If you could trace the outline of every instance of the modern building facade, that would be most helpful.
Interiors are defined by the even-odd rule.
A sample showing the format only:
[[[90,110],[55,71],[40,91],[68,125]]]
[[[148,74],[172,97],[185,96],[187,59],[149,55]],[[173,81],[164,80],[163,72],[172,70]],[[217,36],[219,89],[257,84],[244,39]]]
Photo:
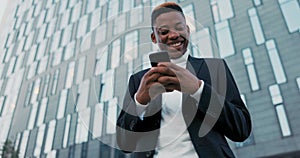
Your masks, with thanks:
[[[166,0],[18,0],[8,1],[10,6],[6,11],[6,17],[1,26],[0,57],[0,148],[8,138],[13,142],[21,157],[101,157],[105,158],[122,157],[131,157],[131,154],[124,154],[115,148],[115,124],[130,74],[150,66],[148,59],[148,53],[157,49],[150,41],[150,14],[152,7]],[[245,142],[239,143],[230,142],[237,158],[268,157],[292,158],[300,156],[300,70],[298,65],[300,60],[300,13],[299,0],[276,0],[272,1],[252,0],[245,1],[231,0],[176,0],[183,8],[192,32],[190,50],[192,56],[224,58],[232,71],[243,98],[251,113],[253,124],[253,130],[251,135]]]

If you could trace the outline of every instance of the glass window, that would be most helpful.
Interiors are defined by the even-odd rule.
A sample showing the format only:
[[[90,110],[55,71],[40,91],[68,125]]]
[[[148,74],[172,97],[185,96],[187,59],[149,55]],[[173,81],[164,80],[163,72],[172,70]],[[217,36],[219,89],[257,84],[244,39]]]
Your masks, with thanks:
[[[57,21],[58,23],[57,18],[55,18],[51,20],[49,24],[48,22],[48,24],[47,30],[46,37],[49,38],[54,34],[56,27]]]
[[[222,21],[226,20],[234,16],[233,8],[232,7],[231,0],[211,0],[211,5],[214,18],[214,20],[216,23]]]
[[[47,153],[47,158],[56,158],[57,152],[56,150],[51,150],[51,151]]]
[[[254,5],[257,6],[261,5],[261,0],[253,0]]]
[[[259,45],[265,42],[264,34],[263,31],[262,26],[260,22],[259,17],[257,14],[256,8],[252,8],[248,10],[248,14],[250,19],[252,29],[256,42],[257,45]]]
[[[25,106],[29,105],[31,96],[32,94],[33,86],[33,82],[29,83],[31,84],[28,84],[26,95],[25,102]]]
[[[33,155],[36,157],[39,157],[41,153],[41,149],[43,145],[45,130],[45,124],[44,124],[40,126],[38,130],[36,141]]]
[[[52,60],[52,65],[53,67],[61,63],[63,52],[63,48],[59,48],[59,49],[55,51],[52,57],[53,57]]]
[[[70,18],[71,13],[70,15],[71,10],[66,10],[68,11],[63,12],[62,16],[61,16],[60,29],[62,29],[69,25],[70,23],[69,24]]]
[[[88,33],[84,35],[81,41],[80,46],[80,51],[83,52],[89,50],[91,48],[92,36],[92,32],[88,32]]]
[[[300,91],[300,77],[297,77],[296,80],[299,91]]]
[[[48,9],[47,10],[47,14],[46,15],[45,22],[50,22],[50,21],[53,17],[54,16],[55,8],[56,8],[55,5],[53,5]]]
[[[104,23],[102,24],[101,25],[97,27],[96,32],[95,40],[95,44],[100,44],[100,43],[105,41],[107,32],[107,27],[105,26],[108,26]]]
[[[86,56],[84,56],[80,58],[78,62],[78,66],[76,74],[76,84],[78,84],[83,81],[85,72]]]
[[[15,70],[14,71],[20,70],[23,64],[24,60],[25,53],[23,53],[17,56],[17,61],[15,66]]]
[[[39,16],[38,19],[38,23],[37,21],[36,27],[39,28],[44,24],[46,15],[46,10],[44,10],[39,14],[34,16]]]
[[[51,151],[53,143],[55,130],[56,126],[56,120],[51,120],[48,125],[48,129],[46,138],[45,142],[46,140],[44,148],[44,153],[49,153]]]
[[[271,62],[272,67],[274,75],[275,75],[276,82],[279,84],[281,83],[285,83],[287,81],[284,70],[279,54],[277,50],[276,45],[274,39],[270,40],[269,39],[266,43],[266,46],[268,51],[268,55]]]
[[[108,134],[112,134],[116,132],[116,128],[117,116],[117,105],[118,103],[117,98],[111,98],[113,99],[109,100],[107,108],[108,109],[107,112],[107,120],[106,133]]]
[[[131,10],[134,6],[134,1],[130,1],[126,2],[128,1],[123,1],[123,12],[126,12]]]
[[[111,46],[112,46],[111,49],[111,69],[113,69],[119,66],[120,62],[120,54],[121,48],[120,43],[120,39],[118,39],[114,41]]]
[[[196,31],[195,19],[194,6],[193,4],[188,4],[190,5],[185,6],[182,8],[184,12],[186,17],[187,25],[189,26],[191,34],[192,33]]]
[[[88,15],[84,15],[86,16],[83,16],[80,20],[78,24],[77,35],[76,37],[79,38],[86,34],[88,27],[87,29],[88,21]]]
[[[40,60],[45,54],[48,40],[47,39],[43,40],[38,46],[38,48],[35,58],[35,60]]]
[[[192,51],[193,49],[193,56],[198,57],[213,57],[213,53],[212,49],[211,40],[210,32],[209,28],[203,28],[203,29],[199,31],[192,34],[191,37],[191,41],[193,46]]]
[[[217,23],[215,26],[217,38],[217,41],[219,49],[220,57],[223,58],[233,55],[234,55],[235,51],[234,48],[233,41],[230,28],[229,27],[228,21],[222,21],[224,22]]]
[[[51,52],[53,52],[59,48],[61,39],[61,34],[62,36],[61,31],[56,31],[58,32],[55,32],[53,36],[51,42],[52,40],[51,48]]]
[[[133,63],[133,61],[131,61],[127,63],[128,67],[127,68],[127,81],[129,81],[130,77],[134,72]]]
[[[76,107],[76,111],[81,111],[87,108],[88,107],[89,91],[90,84],[90,80],[85,80],[85,81],[79,84],[78,89],[78,99]]]
[[[66,13],[66,9],[68,4],[68,0],[64,0],[66,1],[59,1],[60,5],[59,3],[59,14]]]
[[[88,108],[84,110],[79,112],[78,115],[77,121],[76,134],[75,143],[77,144],[85,142],[87,142],[88,138],[89,129],[90,113],[90,108]]]
[[[66,89],[71,88],[72,84],[73,84],[74,74],[75,66],[75,62],[73,61],[69,63],[67,73],[66,79],[65,86]]]
[[[13,73],[16,62],[16,57],[14,56],[10,59],[8,68],[6,73],[6,77],[10,76],[12,73]]]
[[[28,53],[29,54],[26,61],[26,66],[29,66],[34,62],[37,51],[37,45],[34,45]]]
[[[72,33],[73,29],[73,25],[71,24],[67,26],[66,26],[63,31],[63,35],[61,43],[62,46],[66,46],[71,40]]]
[[[21,135],[22,134],[18,133],[17,134],[14,146],[14,150],[17,151],[19,150],[19,144],[21,139]]]
[[[251,87],[252,90],[255,91],[259,89],[259,86],[256,72],[254,64],[254,62],[250,48],[247,48],[242,50],[244,61],[247,71]]]
[[[106,48],[104,49],[99,49],[96,56],[96,60],[95,75],[98,75],[105,72],[107,70],[107,66],[108,52]]]
[[[34,15],[35,17],[39,15],[41,11],[42,7],[43,1],[38,1],[40,2],[35,5]]]
[[[99,25],[100,24],[101,12],[101,8],[97,8],[99,9],[94,10],[92,14],[91,25],[91,30],[95,30]],[[106,31],[104,31],[102,30],[104,34]],[[88,2],[90,2],[89,0]]]
[[[284,107],[285,106],[281,104],[279,105],[278,105],[275,107],[279,123],[281,131],[283,136],[289,136],[291,135],[291,131],[288,120]]]
[[[82,2],[81,1],[75,5],[73,9],[72,7],[72,15],[71,22],[74,23],[75,22],[80,18],[82,6]]]
[[[269,91],[271,96],[273,105],[275,105],[279,104],[283,102],[283,99],[278,85],[276,84],[274,85],[273,85],[269,87]]]
[[[151,6],[154,7],[158,6],[160,4],[165,2],[165,0],[151,0]]]
[[[27,36],[31,33],[32,29],[32,28],[34,21],[35,20],[31,19],[26,23],[26,28],[24,33],[26,34],[23,34]]]
[[[70,43],[65,47],[64,59],[65,61],[69,59],[74,56],[75,52],[75,41],[74,41]]]
[[[96,1],[94,0],[90,1],[87,1],[86,12],[86,13],[90,13],[91,12],[95,9],[96,5]]]
[[[53,80],[52,89],[51,93],[54,94],[56,93],[58,82],[59,74],[60,72],[58,68],[57,71],[56,69],[53,77]]]
[[[103,103],[99,103],[95,105],[94,115],[93,128],[93,132],[92,134],[93,138],[101,137],[102,136],[103,120],[103,105],[104,107]]]
[[[39,29],[39,33],[38,33],[36,41],[39,42],[41,42],[45,37],[47,26],[47,24],[43,24]]]
[[[288,27],[289,32],[293,33],[291,32],[299,31],[300,27],[300,11],[299,2],[296,1],[298,0],[278,0],[280,4],[280,7],[286,23]]]
[[[102,1],[98,1],[98,3],[100,7],[104,5],[108,0],[100,0]]]
[[[101,83],[103,84],[103,89],[102,91],[104,92],[100,99],[101,102],[108,101],[113,98],[114,90],[114,79],[115,79],[114,74],[114,72],[115,74],[114,69],[111,69],[109,70],[104,73],[103,74]]]
[[[31,101],[29,102],[34,103],[36,102],[40,91],[41,79],[42,78],[39,78],[35,80],[33,90],[31,97]]]
[[[5,104],[6,96],[1,96],[0,99],[0,116],[2,116],[2,111]]]
[[[48,96],[48,91],[50,79],[50,74],[47,74],[44,79],[44,84],[42,85],[44,85],[42,97],[44,97]]]
[[[34,32],[32,32],[27,36],[26,41],[26,43],[24,47],[24,50],[28,51],[31,47],[33,42]]]
[[[64,131],[63,142],[63,146],[62,144],[63,148],[66,148],[68,145],[68,141],[70,126],[71,116],[69,113],[66,118],[65,126]]]
[[[130,27],[131,27],[135,26],[143,21],[143,9],[144,9],[142,5],[139,5],[141,6],[137,6],[136,8],[130,10],[130,25],[129,23]]]
[[[39,61],[38,74],[45,72],[48,64],[48,55],[47,55],[44,57]]]
[[[122,14],[120,15],[116,18],[115,18],[113,26],[113,31],[114,35],[118,34],[124,31],[125,31],[126,27],[126,14]]]
[[[43,98],[41,102],[40,103],[38,114],[37,123],[36,121],[36,126],[39,126],[43,124],[44,122],[44,120],[45,116],[48,103],[48,98]]]
[[[114,16],[118,14],[119,12],[119,0],[111,0],[109,1],[108,2],[108,10],[107,19],[109,19]]]
[[[63,118],[65,114],[65,112],[67,101],[68,90],[67,89],[63,89],[60,94],[60,97],[58,106],[56,118],[59,119]]]
[[[151,65],[149,59],[149,55],[150,54],[147,53],[143,54],[143,58],[142,63],[143,61],[142,65],[142,69],[151,68]],[[129,75],[128,78],[130,77]]]
[[[27,147],[29,135],[29,131],[27,130],[23,131],[20,147],[19,154],[20,157],[25,157],[25,155]]]
[[[31,107],[31,111],[29,117],[28,123],[27,125],[27,129],[29,130],[33,129],[35,122],[37,114],[38,103],[36,102],[34,103],[33,103]]]
[[[14,54],[18,55],[25,54],[23,52],[24,48],[23,50],[25,42],[25,37],[23,37],[19,40],[18,44],[16,52],[15,50],[16,53]]]
[[[10,59],[13,53],[14,45],[14,43],[12,46],[7,49],[4,60],[5,63],[9,62]]]
[[[132,61],[133,59],[137,58],[138,54],[138,32],[136,31],[135,31],[128,33],[125,37],[125,39],[124,60],[125,63]]]

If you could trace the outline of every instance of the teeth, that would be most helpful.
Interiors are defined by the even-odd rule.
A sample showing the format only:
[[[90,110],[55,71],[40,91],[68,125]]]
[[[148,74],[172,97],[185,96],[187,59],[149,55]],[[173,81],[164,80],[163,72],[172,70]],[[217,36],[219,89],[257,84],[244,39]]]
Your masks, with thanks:
[[[172,44],[170,45],[175,47],[181,45],[181,42],[179,42],[175,43]]]

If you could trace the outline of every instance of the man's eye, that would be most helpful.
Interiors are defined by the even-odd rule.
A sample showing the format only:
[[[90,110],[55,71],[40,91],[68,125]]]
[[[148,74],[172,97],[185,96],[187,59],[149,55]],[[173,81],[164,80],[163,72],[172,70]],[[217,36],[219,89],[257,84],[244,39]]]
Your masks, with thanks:
[[[162,30],[159,30],[159,34],[164,35],[165,35],[170,31],[166,29]]]

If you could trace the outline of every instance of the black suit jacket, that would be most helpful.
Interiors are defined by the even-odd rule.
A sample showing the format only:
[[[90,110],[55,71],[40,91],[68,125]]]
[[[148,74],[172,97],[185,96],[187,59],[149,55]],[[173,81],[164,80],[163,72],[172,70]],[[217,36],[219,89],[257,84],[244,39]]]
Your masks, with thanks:
[[[234,157],[234,156],[225,138],[225,136],[233,141],[243,142],[250,135],[251,129],[251,122],[250,115],[242,100],[234,79],[229,69],[224,60],[220,59],[200,59],[189,56],[187,64],[187,69],[200,79],[204,81],[204,87],[201,98],[199,102],[187,94],[183,94],[182,107],[182,111],[192,143],[199,157],[209,158],[216,157]],[[161,95],[149,103],[144,119],[142,120],[136,115],[136,105],[134,100],[134,96],[139,86],[141,80],[143,76],[149,69],[138,72],[130,77],[127,93],[124,98],[123,107],[117,121],[117,142],[121,150],[125,152],[134,152],[134,157],[153,157],[159,133],[161,114]]]

